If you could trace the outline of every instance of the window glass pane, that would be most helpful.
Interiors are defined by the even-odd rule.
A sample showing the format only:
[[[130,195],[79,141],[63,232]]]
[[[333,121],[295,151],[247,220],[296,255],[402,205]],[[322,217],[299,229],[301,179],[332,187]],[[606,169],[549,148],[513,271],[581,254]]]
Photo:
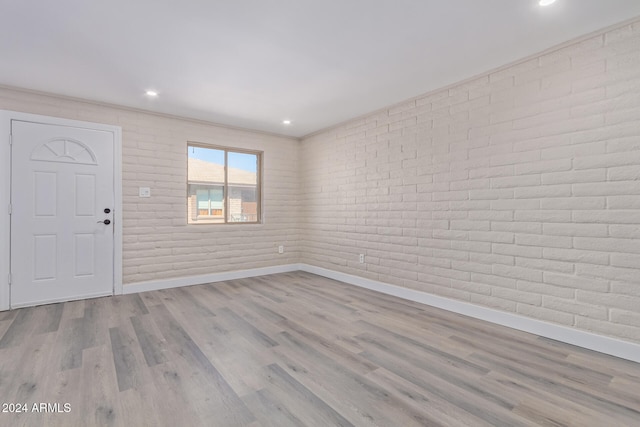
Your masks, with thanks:
[[[224,185],[224,150],[206,148],[190,146],[188,148],[188,181],[191,183],[214,183]]]
[[[257,176],[258,156],[254,154],[228,152],[228,168],[227,172],[229,196],[228,215],[227,221],[232,222],[258,222],[257,212],[258,208],[257,203]]]
[[[188,191],[187,210],[188,223],[198,223],[203,224],[233,222],[260,222],[260,185],[259,181],[260,173],[260,153],[242,153],[223,148],[211,148],[188,144],[187,148],[188,156],[187,187]]]
[[[223,200],[223,187],[212,187],[210,190],[210,200],[213,202],[222,202]]]
[[[221,187],[212,187],[209,191],[210,197],[209,195],[211,210],[211,215],[216,216],[223,216],[224,202],[224,188],[220,186]]]
[[[202,222],[206,223],[211,222],[219,223],[224,221],[224,182],[225,178],[224,165],[224,150],[192,146],[188,146],[188,169],[189,199],[188,221],[193,223]]]
[[[241,191],[241,217],[243,221],[248,222],[258,222],[257,212],[258,214],[257,195],[257,188],[246,188]]]
[[[197,199],[197,203],[198,215],[209,215],[209,191],[206,189],[197,189],[196,191]]]
[[[230,150],[228,155],[229,163],[229,185],[234,181],[233,173],[236,181],[241,180],[246,183],[256,184],[256,171],[258,167],[258,156],[254,154],[240,153],[235,153]]]

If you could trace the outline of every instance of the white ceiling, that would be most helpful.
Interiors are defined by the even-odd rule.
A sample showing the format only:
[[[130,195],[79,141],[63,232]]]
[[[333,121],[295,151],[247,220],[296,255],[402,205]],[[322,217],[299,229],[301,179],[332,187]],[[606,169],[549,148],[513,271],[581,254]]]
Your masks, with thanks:
[[[536,0],[89,0],[0,0],[0,84],[71,96],[298,137],[489,70],[579,36],[640,15],[640,0],[559,0],[553,5],[542,9]],[[148,89],[158,90],[159,96],[152,100],[143,94]],[[292,125],[282,125],[284,118],[292,120]]]

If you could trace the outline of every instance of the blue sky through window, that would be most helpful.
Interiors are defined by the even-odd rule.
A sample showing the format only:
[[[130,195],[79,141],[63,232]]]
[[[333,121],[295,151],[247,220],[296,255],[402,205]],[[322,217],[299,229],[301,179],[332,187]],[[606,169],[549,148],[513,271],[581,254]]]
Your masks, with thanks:
[[[198,159],[217,164],[224,165],[224,151],[216,149],[193,146],[188,146],[188,157]],[[256,173],[257,164],[257,155],[244,153],[230,152],[228,154],[229,167]]]

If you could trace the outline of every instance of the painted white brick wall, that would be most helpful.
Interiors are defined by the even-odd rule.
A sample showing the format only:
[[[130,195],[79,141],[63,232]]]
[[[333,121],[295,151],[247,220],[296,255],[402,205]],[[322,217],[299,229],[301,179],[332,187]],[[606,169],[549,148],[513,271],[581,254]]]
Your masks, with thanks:
[[[119,125],[123,128],[124,285],[146,281],[302,262],[640,343],[640,42],[640,22],[581,41],[473,79],[393,106],[304,139],[301,144],[294,140],[76,100],[0,87],[0,109]],[[264,224],[222,227],[186,225],[186,140],[264,151]],[[151,186],[153,198],[138,199],[138,186]],[[277,255],[278,244],[285,244],[285,254]],[[360,252],[366,255],[364,265],[358,262]]]
[[[227,128],[203,123],[58,97],[5,88],[0,88],[0,109],[122,126],[123,150],[123,281],[125,285],[138,282],[271,266],[299,262],[297,208],[298,140]],[[208,143],[238,148],[264,151],[263,191],[264,225],[187,225],[187,141]],[[138,198],[139,186],[151,187],[152,198]],[[278,254],[277,246],[285,245],[285,254]]]
[[[305,263],[470,302],[640,343],[640,21],[566,46],[463,83],[419,97],[303,139],[300,152],[301,200],[301,260]],[[365,254],[365,264],[359,264],[358,254]]]

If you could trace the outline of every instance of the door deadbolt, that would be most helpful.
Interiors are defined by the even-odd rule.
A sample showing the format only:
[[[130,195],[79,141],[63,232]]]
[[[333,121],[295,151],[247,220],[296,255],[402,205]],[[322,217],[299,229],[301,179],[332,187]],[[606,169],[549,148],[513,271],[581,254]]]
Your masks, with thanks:
[[[103,224],[108,225],[112,222],[108,219],[103,220],[105,221],[98,221],[98,223],[105,223]]]
[[[112,211],[108,208],[105,208],[104,211],[105,214],[108,214]]]

